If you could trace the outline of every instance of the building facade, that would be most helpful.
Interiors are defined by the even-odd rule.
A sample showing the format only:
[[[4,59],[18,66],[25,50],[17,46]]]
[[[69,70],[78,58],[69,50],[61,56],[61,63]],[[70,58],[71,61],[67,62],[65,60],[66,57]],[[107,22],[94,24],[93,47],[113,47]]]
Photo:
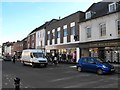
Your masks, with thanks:
[[[57,53],[57,55],[61,55],[62,59],[61,57],[61,60],[66,61],[73,62],[73,56],[75,59],[74,61],[75,63],[77,58],[78,60],[79,56],[78,58],[76,54],[80,52],[78,51],[77,47],[78,49],[78,44],[75,43],[79,42],[79,23],[82,17],[83,19],[84,15],[84,12],[79,11],[77,12],[72,14],[64,18],[57,20],[55,20],[55,19],[50,22],[49,23],[46,28],[46,47],[45,47],[47,51],[48,52],[53,53]],[[74,55],[75,54],[75,57]]]
[[[81,56],[86,56],[99,57],[105,60],[105,61],[114,62],[120,62],[120,2],[115,2],[117,3],[111,2],[97,2],[99,3],[94,3],[85,13],[85,17],[83,21],[80,24],[80,34],[79,32],[80,38],[80,42]]]

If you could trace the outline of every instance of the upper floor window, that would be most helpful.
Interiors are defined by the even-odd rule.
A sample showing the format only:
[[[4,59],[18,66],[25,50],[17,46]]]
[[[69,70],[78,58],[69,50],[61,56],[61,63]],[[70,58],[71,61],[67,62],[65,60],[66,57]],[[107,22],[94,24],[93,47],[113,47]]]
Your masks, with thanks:
[[[54,40],[55,36],[55,29],[53,29],[52,32],[52,37]]]
[[[71,29],[71,35],[75,35],[75,26],[72,26]]]
[[[97,13],[92,11],[87,11],[89,12],[86,12],[85,17],[87,19],[89,19],[95,14]]]
[[[86,27],[86,30],[87,38],[91,38],[91,27]]]
[[[116,3],[112,3],[110,4],[109,5],[109,12],[113,12],[116,11],[116,10],[118,6],[118,4]]]
[[[64,25],[63,30],[64,33],[63,34],[65,38],[67,35],[67,25]]]
[[[106,36],[106,24],[104,23],[102,24],[100,24],[100,36]]]
[[[32,35],[32,42],[34,39],[34,35]]]
[[[60,31],[57,31],[57,38],[60,38]]]
[[[50,34],[48,34],[47,38],[48,36],[48,40],[50,40]]]
[[[86,19],[92,18],[91,17],[91,11],[85,13],[87,14],[85,15]]]
[[[57,38],[60,38],[60,28],[61,27],[57,28]]]
[[[120,20],[117,20],[117,25],[118,35],[120,35]]]
[[[64,37],[68,36],[67,35],[67,29],[68,28],[64,29]]]

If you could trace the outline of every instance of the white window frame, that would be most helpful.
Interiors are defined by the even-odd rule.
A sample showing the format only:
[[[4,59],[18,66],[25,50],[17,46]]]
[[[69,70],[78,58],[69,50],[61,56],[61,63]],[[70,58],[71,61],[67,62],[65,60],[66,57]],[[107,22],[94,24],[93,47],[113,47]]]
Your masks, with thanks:
[[[50,40],[50,31],[48,31],[47,36],[47,40]]]
[[[60,38],[60,28],[61,27],[57,28],[57,38]]]
[[[90,19],[92,15],[91,11],[89,11],[85,13],[85,17],[86,19]]]
[[[112,3],[110,4],[109,5],[109,12],[113,12],[116,11],[117,7],[117,3]]]
[[[100,23],[99,26],[100,31],[100,35],[101,37],[106,36],[106,23]],[[105,26],[105,27],[104,28],[104,26]]]
[[[67,31],[67,25],[64,25],[63,30],[63,37],[67,37],[68,32]],[[66,33],[65,34],[65,32],[66,32]]]

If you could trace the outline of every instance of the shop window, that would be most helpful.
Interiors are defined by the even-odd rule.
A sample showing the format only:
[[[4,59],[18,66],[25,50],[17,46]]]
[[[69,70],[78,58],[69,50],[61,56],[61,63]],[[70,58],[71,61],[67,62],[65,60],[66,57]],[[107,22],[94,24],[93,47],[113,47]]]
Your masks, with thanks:
[[[106,25],[107,24],[104,23],[100,24],[100,36],[106,36]]]

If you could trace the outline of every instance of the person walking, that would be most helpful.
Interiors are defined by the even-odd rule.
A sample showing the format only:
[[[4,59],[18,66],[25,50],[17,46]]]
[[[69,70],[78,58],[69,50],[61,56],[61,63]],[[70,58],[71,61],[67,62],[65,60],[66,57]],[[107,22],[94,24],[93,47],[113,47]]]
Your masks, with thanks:
[[[16,58],[16,54],[14,52],[13,59],[13,63],[15,63]]]

